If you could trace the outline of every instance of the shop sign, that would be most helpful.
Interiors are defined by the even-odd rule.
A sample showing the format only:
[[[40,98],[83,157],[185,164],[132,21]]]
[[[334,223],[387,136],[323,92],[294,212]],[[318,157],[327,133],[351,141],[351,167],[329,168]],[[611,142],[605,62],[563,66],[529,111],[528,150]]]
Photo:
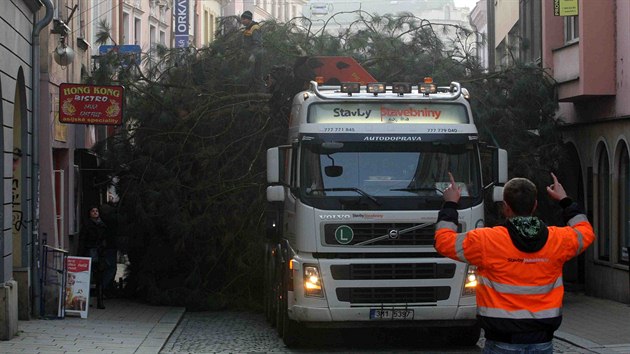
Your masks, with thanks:
[[[554,16],[578,16],[579,14],[578,0],[554,0]]]
[[[59,90],[59,119],[60,123],[75,124],[116,125],[122,125],[123,108],[124,86],[119,86],[89,85],[81,84],[61,83]]]
[[[174,19],[175,25],[174,31],[175,45],[176,48],[183,48],[188,47],[189,33],[189,0],[175,0],[173,12]]]

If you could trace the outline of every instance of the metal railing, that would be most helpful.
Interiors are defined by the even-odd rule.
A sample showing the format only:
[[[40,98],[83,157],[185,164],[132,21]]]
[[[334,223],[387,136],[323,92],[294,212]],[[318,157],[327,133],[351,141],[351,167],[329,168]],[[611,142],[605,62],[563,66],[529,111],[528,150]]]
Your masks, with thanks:
[[[67,278],[66,261],[68,255],[68,251],[43,244],[43,249],[41,283],[41,289],[42,293],[41,297],[40,310],[41,317],[53,319],[63,319],[65,315],[66,282]]]

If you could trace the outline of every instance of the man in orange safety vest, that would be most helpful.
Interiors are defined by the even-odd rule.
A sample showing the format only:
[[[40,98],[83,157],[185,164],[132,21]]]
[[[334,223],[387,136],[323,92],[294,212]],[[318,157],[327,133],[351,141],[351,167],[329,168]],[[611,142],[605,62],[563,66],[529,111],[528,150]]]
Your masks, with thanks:
[[[554,332],[560,325],[562,318],[562,303],[564,291],[562,276],[563,264],[589,247],[595,238],[592,226],[577,204],[568,197],[563,187],[552,172],[553,184],[546,188],[549,197],[558,202],[562,209],[566,227],[547,226],[533,214],[537,206],[537,188],[530,180],[523,178],[513,178],[505,184],[503,194],[503,212],[507,220],[503,225],[475,229],[461,233],[457,232],[458,214],[457,210],[461,192],[450,172],[451,185],[443,192],[444,204],[438,215],[435,236],[435,249],[444,256],[476,266],[478,271],[478,284],[476,292],[477,306],[477,316],[486,338],[483,353],[553,353],[552,341]]]

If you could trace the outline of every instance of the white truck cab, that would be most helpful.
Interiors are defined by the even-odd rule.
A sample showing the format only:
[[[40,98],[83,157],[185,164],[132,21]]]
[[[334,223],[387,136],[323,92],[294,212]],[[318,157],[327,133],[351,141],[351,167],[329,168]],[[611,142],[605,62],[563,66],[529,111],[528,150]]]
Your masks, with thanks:
[[[436,219],[443,202],[442,191],[449,185],[449,171],[462,189],[459,213],[461,232],[484,225],[484,191],[494,187],[497,198],[501,195],[500,185],[507,180],[507,155],[505,150],[493,148],[493,176],[482,176],[482,149],[465,89],[455,82],[446,87],[438,87],[428,80],[418,86],[402,83],[387,85],[383,83],[343,83],[339,86],[320,86],[315,82],[293,98],[287,145],[271,148],[267,154],[267,197],[270,207],[265,260],[265,301],[267,318],[276,325],[287,346],[298,345],[309,327],[398,326],[439,327],[459,327],[456,338],[463,343],[474,345],[479,336],[476,314],[475,289],[475,267],[440,256],[432,245]]]

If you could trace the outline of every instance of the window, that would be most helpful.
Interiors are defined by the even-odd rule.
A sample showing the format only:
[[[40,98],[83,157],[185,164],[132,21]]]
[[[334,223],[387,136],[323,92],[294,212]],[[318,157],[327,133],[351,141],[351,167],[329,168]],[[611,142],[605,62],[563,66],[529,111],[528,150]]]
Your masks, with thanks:
[[[618,227],[618,243],[619,247],[618,254],[618,259],[619,263],[629,265],[629,255],[627,251],[627,247],[630,247],[630,159],[628,151],[628,146],[623,142],[620,147],[620,151],[618,171],[619,175],[619,193],[617,194],[619,210]]]
[[[155,26],[154,25],[150,25],[150,45],[152,50],[155,50],[157,47],[157,30]]]
[[[610,209],[609,205],[610,187],[609,176],[610,172],[609,165],[609,161],[606,148],[601,145],[598,155],[598,163],[596,180],[597,196],[597,205],[596,209],[597,221],[597,259],[606,261],[610,261],[610,228],[609,221]]]
[[[134,35],[135,43],[133,44],[140,45],[142,41],[141,32],[141,19],[139,18],[135,18],[134,25]]]
[[[123,13],[123,35],[124,33],[123,43],[129,44],[129,42],[131,38],[130,33],[129,14],[127,13]]]
[[[110,25],[112,24],[112,18],[111,3],[100,0],[90,0],[89,4],[89,8],[84,11],[89,11],[90,14],[87,20],[87,25],[91,27],[91,30],[88,32],[91,40],[90,43],[96,43],[98,33],[101,32],[100,24],[104,21],[106,23]],[[99,45],[92,45],[92,53],[95,55],[99,54]]]
[[[578,22],[579,16],[568,16],[564,18],[565,43],[573,42],[579,39],[579,29]]]

